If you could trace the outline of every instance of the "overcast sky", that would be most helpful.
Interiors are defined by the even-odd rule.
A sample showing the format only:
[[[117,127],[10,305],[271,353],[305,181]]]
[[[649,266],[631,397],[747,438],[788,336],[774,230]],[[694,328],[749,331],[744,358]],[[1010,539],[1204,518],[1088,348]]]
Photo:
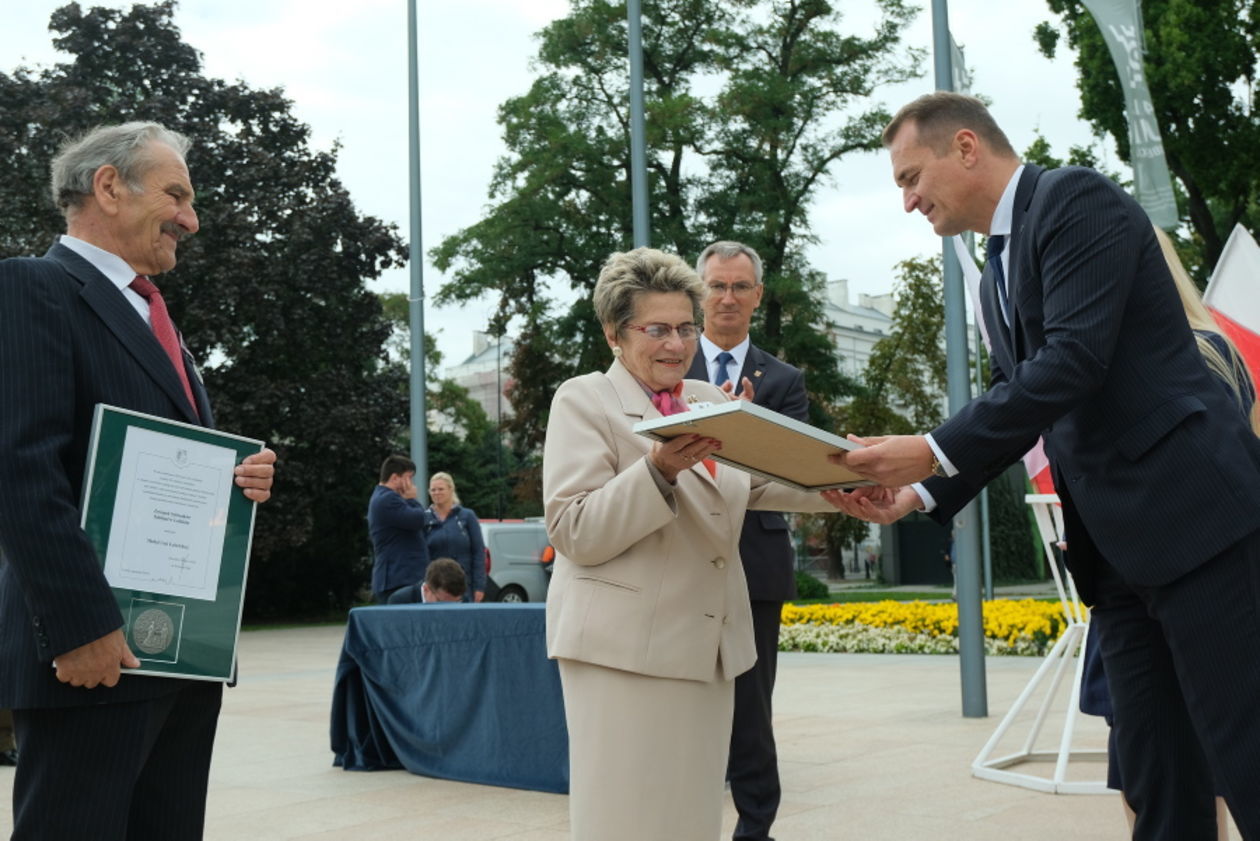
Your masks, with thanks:
[[[255,88],[284,87],[298,117],[309,124],[318,149],[341,141],[339,174],[362,212],[397,223],[405,238],[409,232],[406,0],[183,0],[174,18],[186,41],[202,53],[206,75],[245,82]],[[568,0],[419,0],[423,244],[426,251],[446,236],[478,220],[487,206],[487,184],[495,161],[504,151],[495,117],[499,103],[528,89],[538,29],[568,11]],[[1087,126],[1079,120],[1072,57],[1065,48],[1054,62],[1041,57],[1030,36],[1037,22],[1053,19],[1043,0],[956,0],[949,4],[951,31],[964,48],[976,91],[991,99],[993,113],[1019,151],[1027,147],[1039,128],[1058,154],[1091,140]],[[893,265],[906,258],[940,253],[940,243],[923,217],[904,215],[885,153],[847,157],[835,170],[835,179],[818,193],[810,218],[821,243],[809,254],[814,265],[832,278],[847,277],[852,295],[890,291]],[[0,32],[0,71],[9,72],[19,65],[48,65],[58,60],[47,27],[49,14],[63,3],[52,0],[7,0]],[[471,352],[473,330],[483,328],[494,305],[488,300],[460,308],[426,308],[426,329],[436,333],[447,364],[456,364]],[[922,79],[876,95],[891,110],[933,87],[930,56]],[[841,0],[843,32],[862,33],[872,4],[864,0]],[[909,43],[931,48],[930,3],[908,32]],[[386,276],[376,287],[400,292],[410,288],[407,270]],[[425,287],[431,294],[443,281],[440,273],[425,265]],[[1108,166],[1119,168],[1110,146],[1103,149]],[[130,3],[105,2],[94,4],[123,7]]]

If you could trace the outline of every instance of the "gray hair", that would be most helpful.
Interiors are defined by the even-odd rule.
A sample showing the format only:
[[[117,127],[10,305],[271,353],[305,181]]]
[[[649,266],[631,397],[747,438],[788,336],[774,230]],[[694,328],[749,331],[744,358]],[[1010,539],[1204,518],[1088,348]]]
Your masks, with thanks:
[[[453,505],[460,505],[461,503],[456,488],[456,484],[452,476],[447,472],[437,472],[432,475],[429,481],[430,485],[435,481],[440,481],[444,482],[449,486],[451,493],[451,500]]]
[[[184,158],[192,142],[183,135],[151,122],[130,122],[119,125],[98,127],[65,143],[54,158],[51,165],[51,190],[54,203],[65,213],[72,208],[81,207],[85,199],[93,193],[93,182],[96,172],[103,166],[114,166],[123,180],[134,193],[143,189],[142,179],[149,166],[148,146],[154,142],[166,144]]]
[[[618,252],[610,255],[602,268],[594,291],[593,302],[596,314],[602,325],[614,327],[619,334],[634,316],[637,296],[645,292],[686,294],[691,300],[694,317],[698,318],[700,304],[707,290],[699,277],[680,257],[654,249],[642,247],[626,252]]]
[[[749,258],[753,266],[756,284],[761,284],[763,280],[763,264],[757,252],[751,247],[737,241],[718,241],[709,245],[700,253],[696,263],[696,272],[703,280],[705,265],[710,257],[715,256],[725,260],[730,259],[743,255]]]

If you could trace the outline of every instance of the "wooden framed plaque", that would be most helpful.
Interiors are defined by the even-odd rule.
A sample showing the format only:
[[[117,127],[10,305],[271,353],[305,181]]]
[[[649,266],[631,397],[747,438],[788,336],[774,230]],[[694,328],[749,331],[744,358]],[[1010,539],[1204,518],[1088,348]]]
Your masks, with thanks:
[[[683,434],[696,434],[722,441],[722,449],[710,458],[740,470],[806,491],[818,491],[837,488],[849,488],[873,484],[844,467],[828,461],[827,456],[837,452],[859,449],[860,445],[745,400],[734,400],[720,404],[702,405],[687,412],[639,422],[633,428],[636,433],[655,440],[666,441]]]

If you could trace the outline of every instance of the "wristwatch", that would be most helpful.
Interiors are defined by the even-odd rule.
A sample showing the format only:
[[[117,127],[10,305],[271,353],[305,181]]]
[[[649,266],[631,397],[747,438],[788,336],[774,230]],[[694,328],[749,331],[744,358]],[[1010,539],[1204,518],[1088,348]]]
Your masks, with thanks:
[[[948,475],[943,464],[937,456],[933,455],[931,466],[932,475],[943,478],[948,478]]]

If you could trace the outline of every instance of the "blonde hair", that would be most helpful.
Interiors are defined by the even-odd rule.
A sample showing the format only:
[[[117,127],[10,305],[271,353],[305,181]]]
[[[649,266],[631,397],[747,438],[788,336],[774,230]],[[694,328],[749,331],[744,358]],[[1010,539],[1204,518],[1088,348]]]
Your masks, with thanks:
[[[1221,329],[1202,300],[1201,294],[1182,263],[1168,234],[1157,226],[1153,227],[1182,303],[1189,325],[1195,332],[1195,338],[1198,348],[1211,372],[1222,379],[1233,391],[1240,404],[1243,404],[1244,386],[1250,384],[1255,395],[1254,383],[1234,343]],[[1250,418],[1253,431],[1260,436],[1260,405],[1253,401]],[[1213,333],[1221,337],[1228,349],[1228,359],[1208,337],[1202,333]]]
[[[435,481],[443,481],[450,486],[452,505],[461,505],[460,499],[456,490],[456,485],[452,476],[446,472],[437,472],[430,477],[429,481],[430,485]]]

